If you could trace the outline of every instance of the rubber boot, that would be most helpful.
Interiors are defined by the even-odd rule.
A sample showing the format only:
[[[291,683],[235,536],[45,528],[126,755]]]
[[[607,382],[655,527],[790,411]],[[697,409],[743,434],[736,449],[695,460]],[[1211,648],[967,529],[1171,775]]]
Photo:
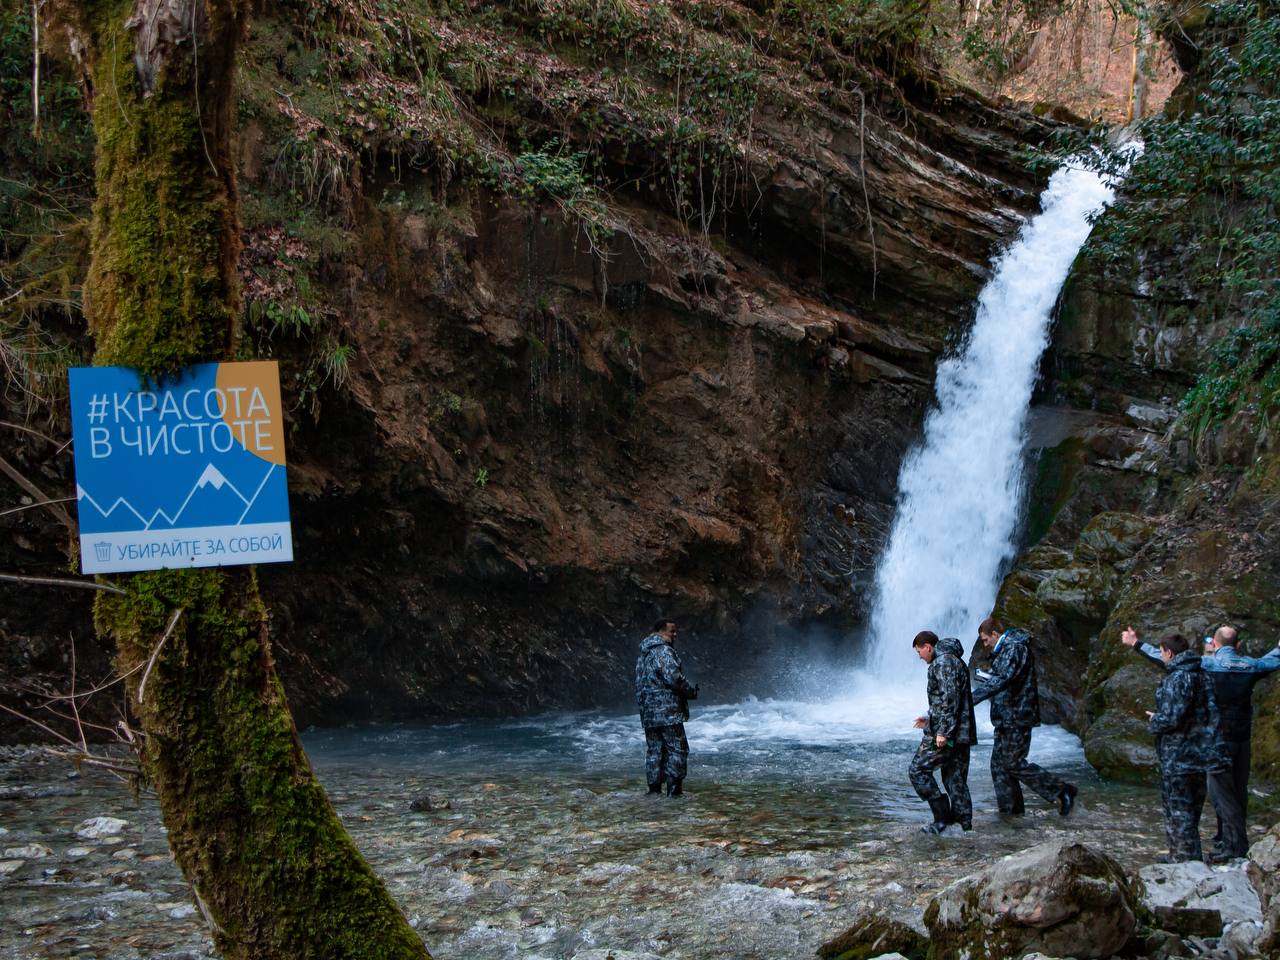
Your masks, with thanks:
[[[1063,816],[1069,815],[1073,808],[1078,791],[1078,789],[1075,785],[1068,783],[1064,787],[1058,796],[1059,813]]]
[[[670,797],[678,797],[683,796],[682,785],[682,778],[673,778],[668,785],[667,796]]]
[[[663,780],[656,781],[658,782],[648,784],[648,795],[661,795],[663,791]]]
[[[922,832],[929,834],[938,835],[942,834],[945,830],[954,820],[948,796],[943,796],[928,800],[934,819],[932,823],[921,828]]]

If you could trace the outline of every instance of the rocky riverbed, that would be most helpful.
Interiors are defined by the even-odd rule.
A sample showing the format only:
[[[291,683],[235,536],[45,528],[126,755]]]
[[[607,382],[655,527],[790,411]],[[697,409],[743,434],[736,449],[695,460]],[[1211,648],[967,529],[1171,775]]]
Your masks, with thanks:
[[[688,796],[676,801],[646,797],[639,768],[642,743],[633,718],[592,713],[432,726],[311,731],[303,740],[344,823],[438,958],[590,958],[609,950],[668,957],[806,958],[868,905],[912,921],[945,884],[1003,855],[1046,839],[1069,838],[1092,844],[1134,869],[1163,851],[1158,799],[1152,790],[1101,784],[1085,765],[1077,740],[1054,727],[1041,729],[1035,755],[1081,783],[1081,807],[1066,820],[1038,801],[1020,823],[997,819],[986,772],[989,743],[975,750],[972,779],[977,812],[974,832],[929,839],[916,829],[925,814],[903,776],[914,740],[868,722],[873,713],[764,701],[705,708],[689,727],[693,754]],[[75,770],[38,750],[10,749],[0,767],[0,955],[17,958],[94,957],[116,960],[193,960],[214,955],[201,918],[170,855],[156,805],[98,770]]]

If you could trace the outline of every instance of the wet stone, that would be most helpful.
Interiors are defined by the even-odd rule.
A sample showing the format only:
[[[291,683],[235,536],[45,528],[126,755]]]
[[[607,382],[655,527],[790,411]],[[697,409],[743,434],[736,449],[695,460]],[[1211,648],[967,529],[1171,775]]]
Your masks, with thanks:
[[[127,824],[125,820],[117,818],[99,816],[82,821],[75,829],[75,835],[83,839],[97,840],[120,833]]]
[[[7,859],[21,859],[26,860],[47,858],[53,854],[52,848],[41,844],[27,844],[29,845],[10,847],[3,850],[2,856]]]
[[[412,812],[432,812],[450,810],[452,809],[451,803],[447,798],[439,796],[425,796],[412,800],[409,807]]]

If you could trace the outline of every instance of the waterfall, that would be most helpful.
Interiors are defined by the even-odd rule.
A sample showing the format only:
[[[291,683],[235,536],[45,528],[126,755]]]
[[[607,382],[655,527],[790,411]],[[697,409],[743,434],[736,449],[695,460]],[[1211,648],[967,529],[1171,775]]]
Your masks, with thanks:
[[[935,405],[926,417],[922,439],[901,464],[896,518],[876,572],[874,600],[867,633],[869,679],[882,689],[922,683],[911,640],[920,629],[960,638],[968,651],[980,621],[991,613],[1003,567],[1012,557],[1022,494],[1026,418],[1040,358],[1048,343],[1051,311],[1074,259],[1089,234],[1093,217],[1113,198],[1112,186],[1097,174],[1068,164],[1054,173],[1042,197],[1042,212],[1026,223],[1012,246],[999,259],[979,298],[974,324],[962,348],[938,364]]]

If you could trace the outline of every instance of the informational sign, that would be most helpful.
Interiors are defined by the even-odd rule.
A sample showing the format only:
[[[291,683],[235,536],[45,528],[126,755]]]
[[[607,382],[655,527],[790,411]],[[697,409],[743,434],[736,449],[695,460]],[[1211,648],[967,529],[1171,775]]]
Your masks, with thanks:
[[[276,362],[200,363],[159,384],[145,384],[136,370],[120,367],[73,368],[69,374],[82,572],[94,573],[283,562],[293,560],[287,493],[284,424]]]

